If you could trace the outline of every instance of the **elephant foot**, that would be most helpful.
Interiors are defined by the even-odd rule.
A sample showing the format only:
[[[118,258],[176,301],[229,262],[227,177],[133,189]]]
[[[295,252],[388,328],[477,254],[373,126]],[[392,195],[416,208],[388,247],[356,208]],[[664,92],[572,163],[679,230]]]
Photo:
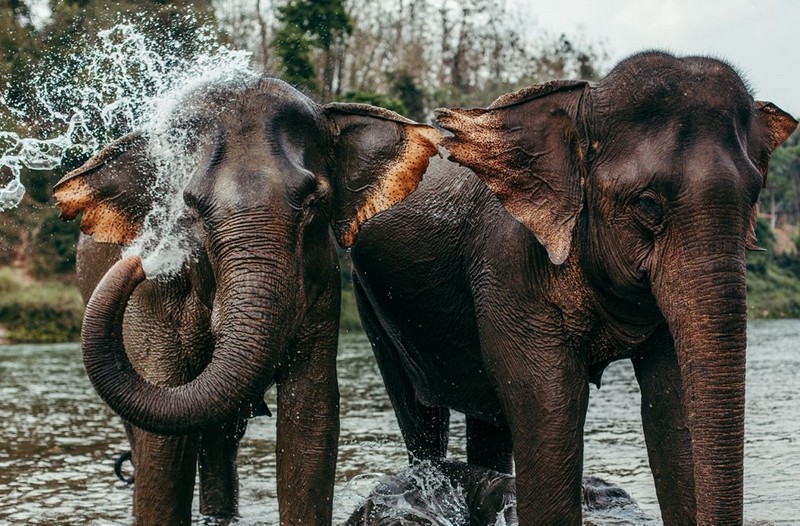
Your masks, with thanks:
[[[458,461],[446,460],[438,461],[422,461],[398,474],[382,477],[369,495],[365,503],[351,515],[344,526],[378,526],[386,524],[431,525],[431,517],[445,518],[454,524],[467,524],[471,526],[494,524],[502,515],[503,523],[509,526],[517,525],[515,477]],[[636,505],[634,499],[624,490],[597,477],[583,478],[582,489],[583,510],[593,512]]]
[[[422,461],[396,475],[382,477],[363,505],[350,516],[344,526],[376,526],[386,524],[431,525],[431,517],[446,519],[453,524],[477,525],[494,524],[499,514],[502,514],[508,525],[517,524],[516,515],[514,477],[488,469],[456,461],[443,459],[434,461]]]
[[[582,500],[584,509],[592,511],[636,505],[635,501],[625,490],[618,486],[613,485],[598,477],[589,476],[591,477],[584,477],[582,485]]]

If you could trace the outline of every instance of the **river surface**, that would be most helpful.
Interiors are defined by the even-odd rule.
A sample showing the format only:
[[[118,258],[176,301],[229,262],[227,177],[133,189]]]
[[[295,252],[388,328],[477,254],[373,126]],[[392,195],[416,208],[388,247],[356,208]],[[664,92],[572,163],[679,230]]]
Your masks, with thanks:
[[[113,475],[114,458],[128,446],[119,420],[97,397],[85,376],[77,344],[38,346],[0,346],[0,525],[35,524],[130,525],[133,491]],[[752,321],[749,326],[745,468],[745,516],[747,525],[800,525],[800,320]],[[339,366],[342,419],[335,502],[335,522],[341,522],[358,506],[379,475],[400,472],[406,465],[405,448],[365,336],[345,335],[340,341]],[[640,509],[586,516],[586,525],[661,524],[640,425],[638,388],[629,363],[620,361],[607,368],[600,391],[592,387],[586,427],[585,473],[600,476],[623,487],[638,501]],[[275,420],[263,417],[251,421],[240,452],[240,525],[277,524],[275,477]],[[455,414],[452,426],[451,455],[464,458],[464,419]],[[204,521],[195,511],[196,525]]]

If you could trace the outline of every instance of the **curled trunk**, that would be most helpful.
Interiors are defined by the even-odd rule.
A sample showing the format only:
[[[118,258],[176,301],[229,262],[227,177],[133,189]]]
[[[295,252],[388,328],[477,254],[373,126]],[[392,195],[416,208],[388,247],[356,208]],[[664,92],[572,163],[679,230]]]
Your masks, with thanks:
[[[174,387],[155,386],[140,376],[129,361],[122,342],[122,321],[129,298],[135,289],[145,278],[139,257],[129,257],[117,262],[98,285],[87,305],[82,331],[81,342],[87,374],[102,399],[125,420],[149,432],[168,435],[193,433],[207,427],[220,424],[236,415],[242,407],[258,399],[272,380],[280,354],[287,341],[292,309],[281,308],[293,303],[286,272],[282,272],[276,257],[271,262],[249,263],[245,266],[243,258],[231,258],[231,263],[224,264],[229,275],[224,284],[218,284],[219,333],[211,361],[202,373],[189,383]]]

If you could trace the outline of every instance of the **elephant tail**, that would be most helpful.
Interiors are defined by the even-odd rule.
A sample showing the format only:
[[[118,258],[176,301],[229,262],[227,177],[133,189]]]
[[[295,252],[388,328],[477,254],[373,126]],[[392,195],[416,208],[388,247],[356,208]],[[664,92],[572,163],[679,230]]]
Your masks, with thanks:
[[[132,474],[128,477],[124,474],[122,469],[125,462],[128,460],[133,468],[132,454],[131,449],[120,454],[117,458],[114,465],[114,471],[117,477],[120,481],[124,482],[129,485],[134,484],[135,478],[134,474]]]

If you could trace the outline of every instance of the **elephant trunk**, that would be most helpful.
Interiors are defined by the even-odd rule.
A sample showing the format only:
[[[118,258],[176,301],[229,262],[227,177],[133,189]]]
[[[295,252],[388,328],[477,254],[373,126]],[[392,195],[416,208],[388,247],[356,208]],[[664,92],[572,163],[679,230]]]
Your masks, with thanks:
[[[219,328],[212,359],[205,369],[192,382],[174,387],[155,386],[140,376],[129,361],[122,343],[122,321],[128,300],[136,287],[145,278],[139,257],[130,257],[117,262],[98,285],[87,305],[81,339],[85,365],[89,378],[102,399],[125,420],[149,432],[168,435],[189,434],[231,419],[244,407],[261,397],[274,376],[278,361],[288,341],[296,310],[295,291],[290,288],[291,278],[286,257],[273,253],[268,257],[259,257],[255,264],[253,253],[264,254],[257,239],[239,239],[222,247],[216,274],[226,278],[218,283],[214,317]]]
[[[685,409],[691,434],[696,503],[696,524],[701,525],[741,525],[743,518],[743,460],[744,438],[746,328],[746,298],[744,248],[741,241],[732,238],[726,242],[718,239],[684,245],[679,250],[684,254],[703,249],[706,255],[674,259],[660,280],[654,280],[654,292],[674,338],[685,394]],[[708,254],[710,247],[717,248],[714,254]]]

